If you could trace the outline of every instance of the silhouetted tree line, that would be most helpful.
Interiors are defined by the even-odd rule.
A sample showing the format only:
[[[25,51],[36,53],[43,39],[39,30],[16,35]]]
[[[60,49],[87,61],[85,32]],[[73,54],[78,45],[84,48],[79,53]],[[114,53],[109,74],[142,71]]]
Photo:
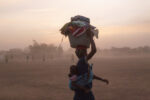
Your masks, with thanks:
[[[116,48],[118,47],[113,47],[109,49],[101,49],[103,50],[98,49],[99,53],[102,53],[104,55],[150,55],[150,47],[148,46],[144,46],[142,47],[132,48],[128,47]]]
[[[50,57],[59,57],[63,55],[63,48],[61,46],[57,47],[52,44],[48,44],[50,45],[43,43],[41,43],[41,44],[34,40],[32,45],[29,45],[28,48],[28,54],[34,56],[41,57],[45,56]]]
[[[30,45],[24,49],[14,48],[16,49],[11,49],[7,51],[0,51],[0,60],[2,60],[6,62],[6,63],[10,61],[17,60],[15,61],[19,60],[17,61],[22,60],[26,60],[27,62],[30,61],[39,60],[43,61],[50,60],[54,58],[62,57],[63,53],[64,52],[62,47],[60,46],[58,47],[52,44],[38,43],[37,41],[33,40],[33,44],[31,45]]]
[[[18,49],[20,48],[15,49],[11,49],[7,51],[0,51],[0,61],[4,60],[7,64],[9,61],[18,60],[26,60],[27,62],[30,61],[38,60],[42,61],[51,60],[55,58],[68,57],[72,58],[72,54],[74,54],[74,49],[69,48],[68,50],[64,51],[62,47],[60,46],[58,47],[52,44],[38,43],[37,41],[33,40],[33,44],[28,46],[28,47],[23,50],[24,49]],[[143,55],[150,56],[150,47],[148,46],[144,46],[142,47],[132,48],[128,47],[116,48],[118,47],[113,47],[109,49],[101,49],[97,48],[97,51],[96,56],[102,56],[100,55],[109,56],[118,56],[125,55],[129,56],[136,55]]]

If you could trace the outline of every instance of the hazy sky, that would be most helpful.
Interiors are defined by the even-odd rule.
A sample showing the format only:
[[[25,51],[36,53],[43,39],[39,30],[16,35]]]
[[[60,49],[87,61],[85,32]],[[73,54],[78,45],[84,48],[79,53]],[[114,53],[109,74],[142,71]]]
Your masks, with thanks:
[[[99,38],[96,42],[97,46],[102,48],[106,48],[114,46],[118,47],[129,46],[134,47],[146,45],[150,45],[150,0],[0,0],[0,49],[6,49],[19,47],[23,48],[27,46],[32,43],[32,40],[36,40],[43,43],[55,43],[55,46],[59,44],[62,37],[59,30],[66,22],[70,21],[70,17],[77,15],[83,15],[89,17],[91,20],[91,24],[97,27],[100,31]],[[68,40],[67,37],[62,44],[65,48],[69,47]]]

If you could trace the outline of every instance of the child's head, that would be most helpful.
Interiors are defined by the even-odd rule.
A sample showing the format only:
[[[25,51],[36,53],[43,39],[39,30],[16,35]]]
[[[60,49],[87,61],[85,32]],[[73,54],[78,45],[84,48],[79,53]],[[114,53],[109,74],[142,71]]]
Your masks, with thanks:
[[[83,57],[87,55],[87,48],[85,47],[77,47],[75,52],[77,57],[79,58]]]
[[[77,70],[77,66],[76,65],[72,65],[70,66],[70,70],[69,77],[71,77],[73,75],[78,73]]]

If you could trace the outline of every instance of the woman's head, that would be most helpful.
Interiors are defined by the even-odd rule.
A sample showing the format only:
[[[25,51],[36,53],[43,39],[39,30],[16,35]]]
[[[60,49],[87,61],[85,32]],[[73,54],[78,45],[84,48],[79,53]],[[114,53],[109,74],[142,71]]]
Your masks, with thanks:
[[[78,47],[77,47],[75,52],[77,57],[79,58],[83,57],[87,55],[87,48],[82,46]]]

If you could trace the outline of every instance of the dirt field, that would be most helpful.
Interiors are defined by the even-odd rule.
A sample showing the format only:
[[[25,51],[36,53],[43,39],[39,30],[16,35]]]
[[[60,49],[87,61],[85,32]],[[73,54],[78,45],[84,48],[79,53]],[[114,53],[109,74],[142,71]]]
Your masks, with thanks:
[[[1,63],[0,66],[0,100],[72,100],[73,96],[73,91],[69,90],[68,85],[68,76],[69,65],[72,63],[69,63],[68,59],[60,59],[58,60],[53,60],[50,62],[40,62],[32,63],[34,62],[24,63],[19,63],[12,62],[7,64]],[[110,83],[111,84],[107,85],[99,81],[94,80],[93,83],[93,91],[95,95],[96,100],[150,100],[150,57],[121,57],[123,58],[115,57],[116,58],[110,57],[100,57],[91,61],[89,61],[94,63],[94,73],[99,76],[109,79]]]

